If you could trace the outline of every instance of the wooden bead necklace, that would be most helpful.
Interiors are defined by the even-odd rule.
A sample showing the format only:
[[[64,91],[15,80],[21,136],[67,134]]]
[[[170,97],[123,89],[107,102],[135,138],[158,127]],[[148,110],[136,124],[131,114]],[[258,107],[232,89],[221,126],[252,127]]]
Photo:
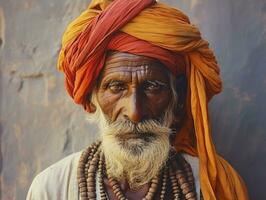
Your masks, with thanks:
[[[157,192],[160,200],[166,199],[168,184],[171,184],[170,189],[174,200],[196,200],[196,192],[193,174],[190,166],[182,156],[181,154],[171,151],[166,165],[157,176],[153,178],[150,182],[150,186],[146,195],[141,200],[152,200]],[[118,200],[128,200],[120,187],[118,182],[114,178],[110,177],[105,168],[104,156],[100,149],[101,142],[96,142],[82,152],[79,162],[78,167],[77,174],[79,193],[81,200],[96,200],[96,179],[99,183],[100,199],[103,200],[109,200],[106,191],[105,193],[104,181],[104,177],[108,178],[108,180],[115,195]]]

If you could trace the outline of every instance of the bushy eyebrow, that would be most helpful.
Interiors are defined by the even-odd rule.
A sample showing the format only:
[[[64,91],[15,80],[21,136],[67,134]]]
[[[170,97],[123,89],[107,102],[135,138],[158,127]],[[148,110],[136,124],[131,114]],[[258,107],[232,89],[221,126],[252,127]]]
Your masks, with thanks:
[[[104,85],[109,84],[113,82],[124,82],[125,83],[129,81],[126,81],[126,79],[122,77],[108,77],[104,79],[103,78],[101,85]]]
[[[157,80],[146,80],[148,81],[144,81],[151,84],[157,84],[161,86],[166,86],[168,85],[164,82]]]
[[[100,85],[101,88],[105,88],[106,89],[110,84],[115,83],[122,83],[122,84],[127,82],[124,80],[113,78],[109,78],[111,79],[107,79],[103,81],[102,82]]]

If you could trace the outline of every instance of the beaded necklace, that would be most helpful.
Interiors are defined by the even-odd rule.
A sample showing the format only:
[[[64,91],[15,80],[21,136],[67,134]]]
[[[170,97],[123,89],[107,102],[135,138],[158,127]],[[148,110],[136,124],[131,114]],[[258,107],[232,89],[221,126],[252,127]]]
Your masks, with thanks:
[[[192,171],[190,166],[180,154],[173,151],[171,151],[166,165],[157,176],[153,178],[150,182],[150,186],[146,195],[141,200],[152,200],[157,192],[158,192],[160,200],[165,199],[166,195],[167,184],[170,183],[173,200],[196,200],[196,193],[194,179]],[[113,178],[109,176],[105,169],[104,156],[100,149],[101,142],[96,142],[89,147],[83,151],[79,161],[77,173],[78,184],[80,199],[83,200],[96,200],[96,176],[98,172],[99,177],[98,182],[99,180],[100,200],[107,200],[108,198],[107,194],[104,187],[104,176],[106,175],[113,191],[113,192],[118,200],[128,200],[124,194],[117,181]]]

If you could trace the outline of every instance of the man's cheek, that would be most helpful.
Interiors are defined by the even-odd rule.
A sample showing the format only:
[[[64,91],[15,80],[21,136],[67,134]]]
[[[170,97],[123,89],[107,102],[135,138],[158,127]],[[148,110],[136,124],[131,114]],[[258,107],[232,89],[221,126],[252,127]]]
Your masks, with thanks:
[[[160,103],[159,105],[159,103],[155,103],[151,105],[148,105],[147,107],[147,111],[148,109],[150,119],[153,119],[158,120],[162,118],[163,117],[166,110],[166,108],[162,107],[164,108],[159,108]]]
[[[154,118],[158,118],[162,117],[162,116],[168,107],[170,102],[170,98],[165,94],[165,96],[163,96],[167,98],[158,97],[156,99],[156,97],[150,100],[147,104],[147,107],[148,111],[153,115],[150,117]]]
[[[116,95],[105,92],[106,93],[100,94],[99,93],[98,101],[101,108],[103,112],[107,117],[113,121],[117,118],[117,113],[118,113],[120,109],[119,108],[120,96],[118,95]]]

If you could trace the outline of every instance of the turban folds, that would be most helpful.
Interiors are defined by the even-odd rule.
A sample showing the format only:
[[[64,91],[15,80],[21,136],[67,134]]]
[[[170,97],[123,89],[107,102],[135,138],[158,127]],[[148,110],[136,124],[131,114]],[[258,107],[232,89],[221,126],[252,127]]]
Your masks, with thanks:
[[[191,24],[187,16],[178,10],[153,0],[93,0],[87,9],[76,19],[69,25],[62,39],[62,47],[58,61],[58,68],[64,72],[66,89],[75,102],[84,106],[87,111],[91,111],[90,110],[88,97],[92,91],[99,75],[104,66],[107,50],[114,50],[152,57],[157,59],[163,63],[174,75],[185,74],[187,78],[189,88],[186,100],[186,105],[188,114],[184,123],[180,131],[175,138],[175,147],[177,151],[182,151],[199,157],[199,164],[200,184],[204,199],[211,200],[219,199],[242,200],[248,199],[248,195],[244,184],[241,178],[227,162],[217,155],[212,141],[209,124],[208,109],[208,102],[213,96],[221,91],[221,80],[219,74],[219,68],[213,52],[209,47],[208,42],[203,39],[197,27]]]

